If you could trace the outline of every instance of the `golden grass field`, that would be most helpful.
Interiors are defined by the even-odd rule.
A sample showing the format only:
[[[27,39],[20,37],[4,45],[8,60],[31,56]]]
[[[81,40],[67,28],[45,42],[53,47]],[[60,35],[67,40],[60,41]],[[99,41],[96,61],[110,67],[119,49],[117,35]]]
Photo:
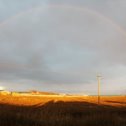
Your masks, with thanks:
[[[105,96],[101,97],[101,103],[99,106],[97,103],[97,97],[95,96],[65,96],[53,95],[34,96],[2,96],[1,94],[0,99],[0,126],[126,126],[126,96]]]

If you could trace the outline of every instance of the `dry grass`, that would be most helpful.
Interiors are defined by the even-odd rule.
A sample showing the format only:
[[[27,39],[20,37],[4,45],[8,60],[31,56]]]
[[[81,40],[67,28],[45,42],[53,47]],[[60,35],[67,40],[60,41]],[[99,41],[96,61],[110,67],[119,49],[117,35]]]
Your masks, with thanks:
[[[35,97],[13,96],[0,96],[0,126],[126,126],[126,98],[125,96],[101,97],[101,103],[99,106],[97,103],[97,97],[93,96],[88,97],[74,96],[73,97],[67,96],[63,96],[61,97],[57,96],[53,97],[51,96]]]

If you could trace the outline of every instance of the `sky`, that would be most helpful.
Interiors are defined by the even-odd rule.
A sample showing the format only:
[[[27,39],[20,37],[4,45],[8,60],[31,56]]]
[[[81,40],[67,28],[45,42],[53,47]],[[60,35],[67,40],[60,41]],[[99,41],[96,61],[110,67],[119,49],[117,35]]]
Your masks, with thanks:
[[[113,94],[120,95],[126,94],[126,20],[126,0],[10,0],[0,0],[0,87],[4,87],[6,90],[15,91],[24,91],[35,90],[79,94],[97,94],[97,76],[98,74],[102,75],[101,82],[101,94],[108,95]]]

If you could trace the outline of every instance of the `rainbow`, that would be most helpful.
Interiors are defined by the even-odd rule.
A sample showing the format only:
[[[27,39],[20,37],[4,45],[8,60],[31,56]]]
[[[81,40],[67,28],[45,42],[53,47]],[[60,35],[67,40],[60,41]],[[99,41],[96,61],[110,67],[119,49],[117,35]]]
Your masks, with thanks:
[[[82,7],[76,6],[67,5],[63,4],[64,5],[56,4],[51,4],[47,6],[41,6],[33,8],[31,8],[25,11],[23,11],[14,16],[10,17],[9,19],[4,21],[1,23],[0,22],[0,27],[5,25],[11,21],[12,21],[17,18],[21,16],[27,15],[28,13],[32,12],[37,9],[38,10],[43,10],[44,8],[48,9],[46,8],[53,8],[62,9],[60,8],[64,9],[77,10],[75,11],[86,12],[88,14],[95,16],[103,20],[107,23],[110,24],[115,28],[123,35],[126,37],[126,33],[125,29],[124,29],[119,25],[113,21],[113,20],[109,18],[94,10],[92,10],[86,7]]]

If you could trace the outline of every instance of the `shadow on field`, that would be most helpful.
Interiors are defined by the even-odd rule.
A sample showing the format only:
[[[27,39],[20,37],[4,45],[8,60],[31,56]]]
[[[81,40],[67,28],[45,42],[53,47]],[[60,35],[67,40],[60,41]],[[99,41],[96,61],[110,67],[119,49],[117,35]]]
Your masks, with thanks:
[[[112,103],[115,103],[122,104],[126,105],[126,102],[121,102],[108,100],[104,102]]]
[[[40,103],[36,105],[30,106],[19,106],[7,104],[0,104],[0,126],[126,126],[126,107],[116,107],[104,105],[98,105],[93,103],[83,102],[78,102],[76,101],[70,102],[56,101],[58,102],[52,101],[50,101],[44,104]]]

